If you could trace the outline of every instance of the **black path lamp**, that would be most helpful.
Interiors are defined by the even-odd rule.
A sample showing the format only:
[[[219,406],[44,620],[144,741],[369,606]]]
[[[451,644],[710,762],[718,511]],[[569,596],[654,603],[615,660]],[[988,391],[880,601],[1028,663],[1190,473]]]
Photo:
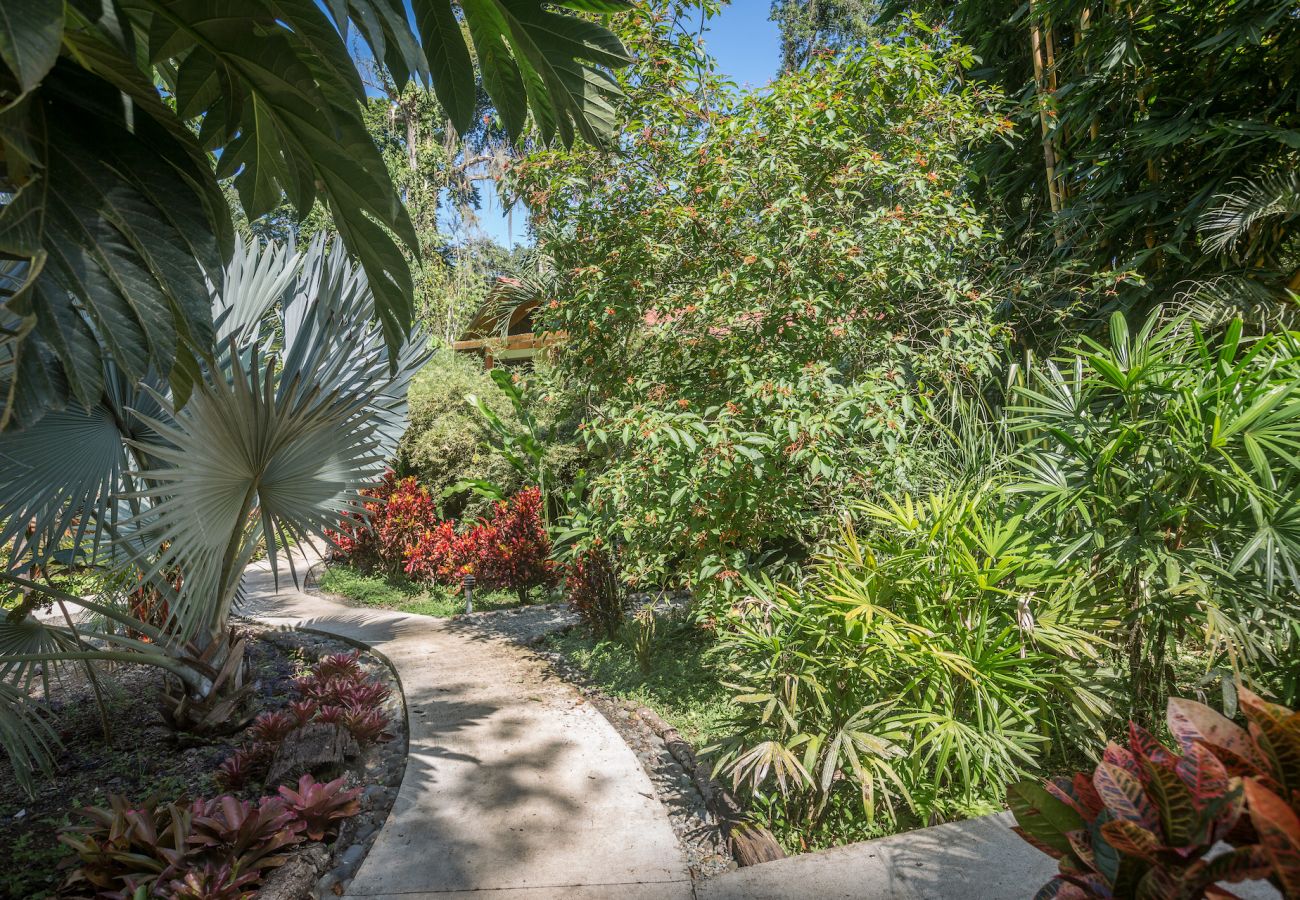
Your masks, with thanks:
[[[475,577],[471,574],[466,573],[463,577],[463,585],[466,602],[466,614],[473,613],[473,589],[476,583]]]

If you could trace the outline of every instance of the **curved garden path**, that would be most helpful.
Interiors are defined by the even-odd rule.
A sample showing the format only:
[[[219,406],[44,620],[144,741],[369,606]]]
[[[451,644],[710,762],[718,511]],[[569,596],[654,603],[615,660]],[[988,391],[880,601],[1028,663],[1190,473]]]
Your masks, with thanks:
[[[694,894],[683,856],[668,818],[636,756],[602,715],[516,642],[477,623],[349,607],[297,590],[282,567],[278,591],[266,562],[247,569],[240,613],[269,624],[306,627],[370,646],[390,660],[403,686],[409,721],[409,751],[405,772],[393,809],[344,896],[410,900],[483,896],[501,900],[545,898],[690,898]],[[512,626],[544,630],[553,612],[537,607],[510,617]]]

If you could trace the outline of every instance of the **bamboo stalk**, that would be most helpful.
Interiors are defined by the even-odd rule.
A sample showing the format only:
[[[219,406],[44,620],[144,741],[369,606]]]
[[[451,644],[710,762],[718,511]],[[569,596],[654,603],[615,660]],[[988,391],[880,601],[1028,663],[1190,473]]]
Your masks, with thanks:
[[[1035,82],[1038,102],[1049,204],[1053,214],[1059,214],[1062,209],[1062,198],[1060,197],[1056,171],[1057,167],[1057,158],[1051,134],[1046,98],[1049,94],[1047,82],[1044,41],[1041,28],[1035,13],[1034,0],[1029,0],[1031,43]],[[1064,245],[1063,236],[1058,225],[1054,230],[1057,246]]]

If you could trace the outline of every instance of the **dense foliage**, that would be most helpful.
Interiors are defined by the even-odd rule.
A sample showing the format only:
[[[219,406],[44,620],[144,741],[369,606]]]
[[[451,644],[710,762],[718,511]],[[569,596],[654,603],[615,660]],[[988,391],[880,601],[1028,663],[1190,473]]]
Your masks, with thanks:
[[[536,488],[521,489],[508,500],[495,501],[488,516],[476,522],[458,522],[440,517],[438,505],[428,489],[412,477],[397,479],[390,471],[379,485],[364,492],[364,509],[347,516],[329,534],[338,559],[363,570],[377,572],[392,578],[405,576],[413,580],[458,586],[466,575],[473,575],[486,590],[515,590],[523,597],[531,587],[551,585],[555,577],[550,555],[550,541],[541,518],[541,492]]]
[[[1058,362],[1038,367],[1013,395],[1008,425],[1026,441],[1015,490],[1033,499],[1043,528],[1051,530],[1057,554],[1087,573],[1094,608],[1122,620],[1121,641],[1135,716],[1145,720],[1173,688],[1170,663],[1189,640],[1202,647],[1230,678],[1265,673],[1295,649],[1288,636],[1300,614],[1300,521],[1296,502],[1300,485],[1300,344],[1292,332],[1245,338],[1241,319],[1213,338],[1185,316],[1166,321],[1158,309],[1134,332],[1120,315],[1112,317],[1106,344],[1090,340]]]
[[[492,0],[454,5],[450,0],[412,0],[410,12],[373,0],[326,4],[267,0],[86,4],[25,0],[7,13],[0,39],[0,154],[5,164],[0,180],[0,396],[0,427],[28,425],[72,399],[89,407],[101,391],[103,362],[108,359],[132,382],[152,371],[170,380],[181,402],[215,348],[206,281],[217,280],[233,249],[231,218],[218,179],[233,178],[244,211],[254,219],[287,199],[301,217],[320,199],[368,277],[388,348],[396,353],[412,327],[412,278],[401,245],[418,254],[418,238],[361,116],[366,91],[346,40],[352,33],[400,88],[410,81],[432,88],[454,129],[466,131],[478,105],[475,64],[505,130],[518,137],[529,120],[542,141],[602,140],[609,129],[615,82],[594,67],[622,66],[628,59],[616,38],[596,21],[551,10],[542,0]],[[625,0],[577,0],[566,4],[592,13],[627,9]]]
[[[635,584],[678,574],[704,591],[733,584],[737,574],[803,557],[829,532],[845,500],[880,485],[910,484],[914,459],[896,451],[922,405],[985,383],[1006,337],[992,321],[1009,296],[1001,287],[994,230],[971,204],[962,158],[970,146],[993,139],[1009,124],[996,114],[997,94],[973,83],[953,89],[973,58],[946,35],[905,36],[783,78],[767,93],[724,92],[689,38],[671,44],[671,17],[644,15],[630,44],[650,55],[629,76],[622,158],[608,161],[588,151],[538,153],[514,168],[517,184],[533,208],[540,243],[563,275],[557,297],[545,308],[547,326],[568,333],[559,366],[592,386],[602,412],[585,423],[588,442],[605,459],[572,525],[622,550],[624,572]]]
[[[920,821],[988,806],[1021,771],[1049,755],[1052,739],[1085,740],[1109,711],[1097,666],[1106,625],[1086,603],[1080,582],[1056,560],[1052,543],[1025,526],[1024,509],[1007,504],[1003,484],[993,483],[858,509],[868,539],[848,528],[801,588],[753,586],[753,595],[719,629],[716,653],[724,680],[738,691],[734,736],[723,743],[717,762],[733,781],[758,794],[774,786],[793,808],[787,814],[813,828],[844,804],[857,805],[868,821],[882,812],[892,821],[902,812]]]
[[[1300,161],[1300,85],[1293,66],[1300,55],[1300,23],[1292,0],[1161,0],[1103,6],[1086,0],[971,0],[912,2],[889,3],[895,9],[919,8],[944,18],[983,60],[972,74],[1001,87],[1015,102],[1016,132],[1009,142],[989,144],[981,164],[989,179],[989,199],[1007,214],[1014,235],[1061,263],[1091,270],[1134,270],[1144,277],[1117,298],[1097,297],[1080,312],[1089,316],[1113,302],[1164,303],[1181,291],[1246,309],[1286,299],[1282,288],[1300,289],[1300,234],[1295,216],[1258,221],[1234,253],[1224,256],[1205,246],[1199,231],[1207,214],[1263,181],[1293,172]]]

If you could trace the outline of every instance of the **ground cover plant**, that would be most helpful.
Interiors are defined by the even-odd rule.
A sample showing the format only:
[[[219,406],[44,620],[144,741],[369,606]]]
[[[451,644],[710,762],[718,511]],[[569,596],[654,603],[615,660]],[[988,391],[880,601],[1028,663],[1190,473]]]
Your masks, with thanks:
[[[703,748],[726,734],[731,692],[712,675],[708,655],[713,643],[711,635],[697,628],[682,613],[662,614],[640,659],[635,652],[638,630],[631,624],[612,639],[593,635],[579,629],[549,637],[544,646],[562,655],[588,682],[608,695],[634,701],[652,709],[694,746]]]
[[[388,609],[415,614],[446,618],[464,613],[467,608],[463,592],[444,585],[421,583],[369,574],[342,563],[335,563],[327,567],[320,575],[318,586],[324,592],[342,597],[358,606]],[[476,588],[473,597],[474,610],[485,611],[517,607],[520,603],[517,592],[480,590]]]
[[[51,897],[76,866],[73,850],[57,838],[61,830],[88,823],[78,812],[88,806],[112,814],[111,796],[129,798],[134,809],[235,793],[238,799],[255,801],[264,795],[277,795],[276,786],[253,781],[233,792],[217,781],[222,765],[247,739],[248,730],[198,739],[173,733],[157,715],[141,715],[141,699],[157,691],[157,671],[149,667],[121,665],[98,674],[98,689],[106,708],[107,732],[96,703],[95,690],[82,669],[74,667],[50,674],[48,715],[63,741],[50,776],[43,778],[37,796],[27,794],[6,761],[0,761],[0,844],[10,849],[10,864],[0,876],[0,895],[17,898]],[[298,699],[294,684],[314,655],[323,651],[311,639],[288,643],[266,640],[260,633],[251,635],[247,653],[250,677],[258,683],[257,708],[267,717],[283,716]],[[34,684],[33,689],[39,696],[45,690]]]

